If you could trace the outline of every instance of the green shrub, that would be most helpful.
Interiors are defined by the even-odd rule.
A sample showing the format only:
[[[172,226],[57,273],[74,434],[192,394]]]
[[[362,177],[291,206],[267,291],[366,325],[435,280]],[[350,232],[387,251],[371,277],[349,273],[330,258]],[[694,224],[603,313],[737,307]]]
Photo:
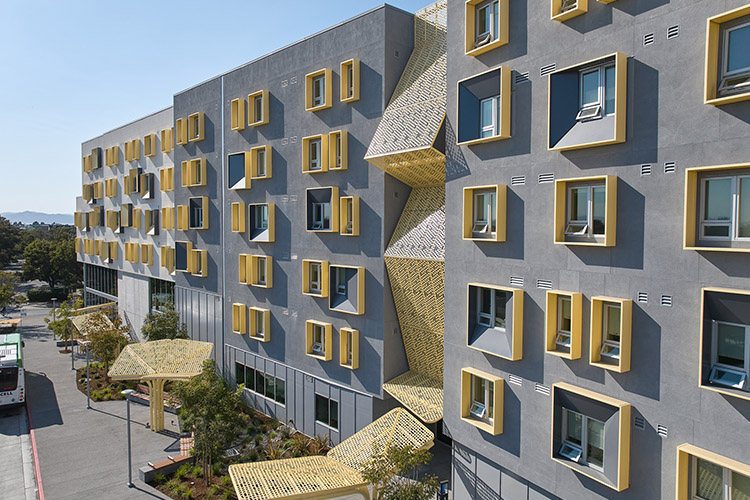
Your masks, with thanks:
[[[109,392],[105,392],[102,397],[102,400],[105,401],[109,401],[111,398],[111,394]]]
[[[212,464],[212,475],[217,476],[218,476],[221,471],[223,465],[221,461],[217,461]]]
[[[270,439],[274,439],[279,435],[275,432],[273,431],[269,433],[269,437]]]
[[[171,491],[175,490],[179,487],[180,483],[177,479],[171,479],[166,483],[166,487]]]
[[[225,500],[230,500],[232,497],[232,491],[228,490],[225,490],[223,496]]]
[[[175,479],[179,480],[183,480],[187,475],[190,471],[190,466],[189,464],[185,464],[181,466],[180,466],[174,474]]]
[[[52,290],[48,287],[40,287],[38,288],[32,289],[27,292],[27,295],[29,302],[49,302],[52,298],[56,298],[62,301],[67,299],[67,295],[62,289],[58,289]]]
[[[173,491],[178,497],[182,497],[185,490],[185,487],[181,482]]]
[[[158,485],[163,483],[165,479],[165,476],[161,473],[156,473],[153,477],[153,483]]]
[[[211,485],[208,489],[207,493],[209,497],[214,496],[220,494],[221,490],[220,486],[215,485]]]
[[[248,457],[249,461],[254,462],[258,460],[259,456],[258,452],[254,449],[253,450],[252,449],[248,455]]]
[[[192,467],[191,472],[192,476],[196,478],[202,477],[202,470],[200,466],[196,465]]]
[[[258,434],[256,434],[254,438],[254,443],[255,441],[256,446],[261,444],[262,439],[262,435]]]
[[[184,491],[182,493],[182,497],[187,500],[193,499],[194,495],[194,489],[190,487],[186,487]]]
[[[223,476],[221,482],[223,486],[232,486],[231,476]]]

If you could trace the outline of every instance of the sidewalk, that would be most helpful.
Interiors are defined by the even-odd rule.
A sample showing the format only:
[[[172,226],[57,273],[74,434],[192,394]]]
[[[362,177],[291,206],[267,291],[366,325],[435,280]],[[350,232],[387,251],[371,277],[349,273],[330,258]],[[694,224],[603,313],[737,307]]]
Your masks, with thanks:
[[[27,402],[30,422],[35,435],[44,496],[45,500],[102,500],[169,498],[138,480],[138,468],[150,461],[154,462],[179,453],[179,440],[176,434],[168,435],[151,431],[144,426],[149,420],[149,407],[131,403],[132,460],[134,488],[127,488],[127,446],[126,405],[124,401],[92,403],[92,410],[86,410],[86,396],[76,389],[70,354],[60,354],[52,333],[47,329],[43,320],[50,310],[46,307],[27,306],[21,334],[25,342],[24,361],[27,374]],[[169,431],[177,433],[176,416],[166,414],[165,423]],[[76,367],[85,366],[85,358],[76,356]]]
[[[4,500],[35,500],[37,496],[31,447],[25,407],[0,413],[0,457],[4,457],[0,462],[0,497]]]

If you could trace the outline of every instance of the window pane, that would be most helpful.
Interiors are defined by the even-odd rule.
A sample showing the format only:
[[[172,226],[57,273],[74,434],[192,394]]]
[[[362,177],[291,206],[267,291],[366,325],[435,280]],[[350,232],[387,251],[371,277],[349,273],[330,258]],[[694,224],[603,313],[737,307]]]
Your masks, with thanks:
[[[605,329],[606,340],[620,341],[620,328],[621,310],[619,306],[609,305],[606,306]]]
[[[731,496],[731,500],[750,500],[750,478],[741,474],[732,471]]]
[[[750,25],[744,27],[732,30],[729,34],[728,51],[727,72],[732,72],[745,69],[750,68]]]
[[[275,400],[281,404],[285,404],[285,381],[277,378],[276,381],[276,395]]]
[[[587,188],[571,188],[570,207],[571,212],[570,221],[587,221],[588,217],[588,192]]]
[[[491,303],[492,301],[491,290],[482,288],[479,290],[480,296],[480,314],[489,315],[491,314]]]
[[[605,114],[610,114],[615,112],[615,67],[613,66],[605,69]]]
[[[604,423],[590,418],[587,421],[587,462],[596,466],[601,467],[603,466],[604,445]]]
[[[707,461],[697,458],[696,495],[706,500],[723,500],[723,478],[722,467]]]
[[[493,29],[494,29],[492,38],[496,40],[499,35],[499,18],[498,5],[498,1],[494,1],[491,6],[492,14]]]
[[[486,213],[486,203],[484,194],[477,194],[476,197],[475,208],[474,206],[475,211],[474,222],[487,222]]]
[[[327,424],[328,424],[329,420],[328,405],[328,399],[317,394],[315,396],[315,420]]]
[[[485,387],[486,381],[479,377],[472,375],[473,390],[472,401],[482,404],[486,404],[485,397]]]
[[[481,35],[487,33],[489,29],[491,19],[490,18],[490,9],[488,5],[478,10],[477,20],[478,24],[477,29],[477,35]]]
[[[330,426],[335,429],[338,429],[338,402],[331,400],[330,403]]]
[[[599,102],[599,69],[591,72],[583,74],[581,77],[581,106],[584,106],[588,104],[594,104]]]
[[[717,347],[717,362],[731,366],[735,366],[744,369],[745,345],[745,327],[720,323],[718,324]]]
[[[491,224],[490,231],[495,233],[497,225],[497,209],[496,211],[497,204],[496,195],[493,193],[489,195],[490,197],[490,202],[489,204]],[[750,182],[748,182],[749,187],[750,186]],[[750,197],[750,192],[749,195]]]
[[[274,377],[266,373],[265,378],[266,385],[265,390],[265,396],[271,399],[273,399],[275,395],[275,377]]]
[[[731,220],[732,202],[732,179],[708,179],[705,183],[705,198],[704,219],[713,221],[720,220],[728,221]]]
[[[561,309],[561,321],[559,326],[559,330],[570,332],[571,330],[571,316],[572,304],[570,298],[562,298],[560,301],[559,306]]]
[[[246,367],[246,388],[247,388],[253,391],[255,390],[255,370],[252,368]]]
[[[505,329],[506,325],[506,292],[497,290],[495,292],[495,310],[494,327],[497,328]]]
[[[235,363],[235,369],[236,367],[235,373],[236,383],[237,385],[244,384],[245,382],[245,372],[244,367],[243,365],[239,363]]]
[[[593,201],[593,234],[604,234],[605,230],[605,223],[606,191],[604,186],[597,186],[592,188],[593,194],[592,193]]]
[[[256,379],[255,388],[255,392],[259,394],[264,394],[264,390],[265,380],[264,374],[260,371],[256,371],[255,374],[255,381]]]
[[[568,410],[564,410],[567,415],[567,431],[565,439],[573,443],[580,445],[582,444],[582,416],[575,412]]]
[[[493,114],[493,99],[486,99],[481,102],[481,126],[483,130],[483,134],[482,137],[485,137],[484,133],[486,128],[492,128],[494,123]],[[487,135],[492,135],[493,130],[489,130]]]
[[[739,203],[738,237],[750,237],[750,178],[740,178],[739,195],[740,196]]]

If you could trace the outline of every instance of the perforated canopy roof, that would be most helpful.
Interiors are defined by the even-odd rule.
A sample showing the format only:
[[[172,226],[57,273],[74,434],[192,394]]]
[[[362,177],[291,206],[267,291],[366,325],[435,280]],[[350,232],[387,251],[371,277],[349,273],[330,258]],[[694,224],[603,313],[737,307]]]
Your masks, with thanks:
[[[187,380],[201,373],[203,362],[210,357],[213,347],[211,343],[180,339],[145,342],[127,345],[110,369],[109,377],[118,380],[145,380],[152,379]]]

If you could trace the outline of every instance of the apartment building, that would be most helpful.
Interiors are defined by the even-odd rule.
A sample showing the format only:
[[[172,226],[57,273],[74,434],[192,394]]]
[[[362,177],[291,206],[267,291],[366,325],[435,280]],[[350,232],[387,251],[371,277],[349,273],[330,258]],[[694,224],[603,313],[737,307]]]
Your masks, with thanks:
[[[445,392],[444,423],[453,439],[453,493],[455,499],[737,499],[750,497],[749,384],[750,268],[747,263],[744,185],[747,179],[750,130],[750,7],[745,1],[585,1],[455,0],[448,4],[448,79],[445,286]]]

